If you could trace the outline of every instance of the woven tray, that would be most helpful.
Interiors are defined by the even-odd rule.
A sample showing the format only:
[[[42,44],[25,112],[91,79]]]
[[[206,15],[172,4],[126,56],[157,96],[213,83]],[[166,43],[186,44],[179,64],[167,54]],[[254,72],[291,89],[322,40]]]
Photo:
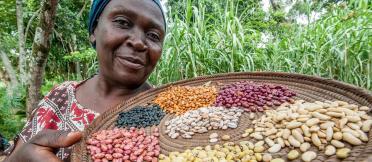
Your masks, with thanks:
[[[116,107],[109,110],[98,117],[89,127],[85,129],[84,136],[82,140],[74,146],[71,158],[72,162],[85,162],[92,161],[87,151],[85,142],[90,134],[105,129],[110,129],[114,128],[117,117],[120,112],[128,110],[138,105],[145,105],[152,102],[156,95],[170,86],[195,86],[202,85],[209,81],[213,84],[219,86],[245,80],[263,83],[269,83],[283,85],[293,91],[298,95],[293,99],[302,99],[309,102],[331,100],[341,100],[361,106],[365,106],[372,107],[372,93],[363,89],[347,84],[333,80],[299,74],[264,72],[246,73],[233,73],[199,77],[193,79],[180,81],[162,86],[142,93],[120,104]],[[254,142],[251,138],[241,139],[240,136],[244,130],[250,126],[250,120],[248,118],[248,113],[243,113],[240,119],[238,128],[234,129],[220,130],[212,130],[207,133],[194,135],[192,139],[183,139],[181,136],[176,139],[172,139],[164,133],[165,129],[164,123],[172,117],[169,113],[165,116],[159,126],[160,130],[160,141],[161,153],[166,154],[172,151],[181,151],[198,146],[212,145],[209,142],[209,134],[216,132],[221,135],[228,134],[231,136],[231,141],[235,142],[248,139]],[[370,130],[369,137],[369,142],[360,146],[353,147],[349,157],[343,160],[352,162],[357,161],[365,161],[372,152],[372,133]],[[329,157],[320,152],[315,147],[310,149],[319,153],[315,161],[341,161],[333,155]],[[285,159],[288,152],[288,147],[284,147],[279,153],[273,154],[273,158],[280,157]],[[219,140],[218,145],[224,142]],[[150,133],[149,128],[147,128],[147,133]]]

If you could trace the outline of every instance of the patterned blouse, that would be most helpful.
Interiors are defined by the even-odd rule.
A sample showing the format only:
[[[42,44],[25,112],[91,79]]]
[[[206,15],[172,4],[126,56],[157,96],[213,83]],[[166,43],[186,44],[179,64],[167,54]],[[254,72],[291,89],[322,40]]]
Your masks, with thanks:
[[[79,82],[70,81],[69,82],[65,82],[51,90],[40,102],[37,109],[34,110],[32,117],[26,124],[16,140],[20,139],[25,143],[39,132],[44,129],[49,129],[71,131],[82,131],[100,114],[84,107],[78,103],[75,95],[75,91],[78,86],[84,82],[77,83]],[[71,150],[71,148],[60,148],[56,155],[63,160],[68,161]],[[12,148],[8,149],[12,151]]]

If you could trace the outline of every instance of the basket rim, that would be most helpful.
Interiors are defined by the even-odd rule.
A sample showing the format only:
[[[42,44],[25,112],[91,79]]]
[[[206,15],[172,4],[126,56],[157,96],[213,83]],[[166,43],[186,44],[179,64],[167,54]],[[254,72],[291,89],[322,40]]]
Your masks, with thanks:
[[[71,160],[74,161],[80,156],[81,152],[75,152],[75,148],[79,146],[82,141],[90,134],[87,133],[92,131],[90,129],[94,129],[97,125],[95,121],[102,121],[106,114],[110,114],[115,112],[119,109],[140,99],[148,95],[149,94],[153,95],[153,93],[159,90],[165,89],[171,86],[181,86],[189,84],[196,81],[212,79],[221,79],[240,76],[246,78],[251,76],[253,80],[255,76],[259,79],[263,77],[270,77],[271,80],[286,80],[292,78],[299,83],[304,82],[310,82],[314,85],[322,85],[335,89],[339,89],[347,91],[358,97],[365,99],[367,102],[372,104],[372,91],[344,82],[333,79],[310,75],[296,73],[280,72],[274,72],[266,71],[264,72],[239,72],[221,73],[210,75],[205,75],[187,79],[177,81],[168,83],[142,92],[134,96],[127,100],[124,100],[115,106],[112,107],[98,116],[88,127],[84,129],[83,134],[84,134],[82,140],[74,145],[73,150],[71,154]]]

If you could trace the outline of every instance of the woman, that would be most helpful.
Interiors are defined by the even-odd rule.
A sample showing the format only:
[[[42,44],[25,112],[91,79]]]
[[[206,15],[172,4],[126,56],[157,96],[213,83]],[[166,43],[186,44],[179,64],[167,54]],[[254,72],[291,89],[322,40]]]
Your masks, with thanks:
[[[75,82],[66,82],[55,88],[39,103],[39,107],[34,111],[32,119],[28,122],[18,137],[15,148],[5,161],[45,161],[52,162],[64,160],[68,161],[72,145],[80,140],[81,136],[80,132],[99,114],[127,99],[139,93],[151,88],[146,82],[150,74],[153,70],[161,55],[166,27],[164,16],[159,0],[94,0],[90,15],[89,26],[90,40],[98,53],[99,69],[99,74],[85,81],[79,83]]]

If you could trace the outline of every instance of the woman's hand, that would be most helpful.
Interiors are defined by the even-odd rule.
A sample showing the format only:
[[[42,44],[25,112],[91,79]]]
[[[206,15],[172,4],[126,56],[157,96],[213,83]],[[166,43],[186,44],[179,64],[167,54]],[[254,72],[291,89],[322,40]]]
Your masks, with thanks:
[[[55,154],[57,149],[71,146],[80,140],[82,136],[82,132],[70,132],[55,130],[43,130],[36,135],[27,142],[19,146],[18,143],[14,151],[4,162],[19,162],[23,161],[32,162],[41,162],[45,161],[50,162],[61,162],[62,160],[58,158]]]

